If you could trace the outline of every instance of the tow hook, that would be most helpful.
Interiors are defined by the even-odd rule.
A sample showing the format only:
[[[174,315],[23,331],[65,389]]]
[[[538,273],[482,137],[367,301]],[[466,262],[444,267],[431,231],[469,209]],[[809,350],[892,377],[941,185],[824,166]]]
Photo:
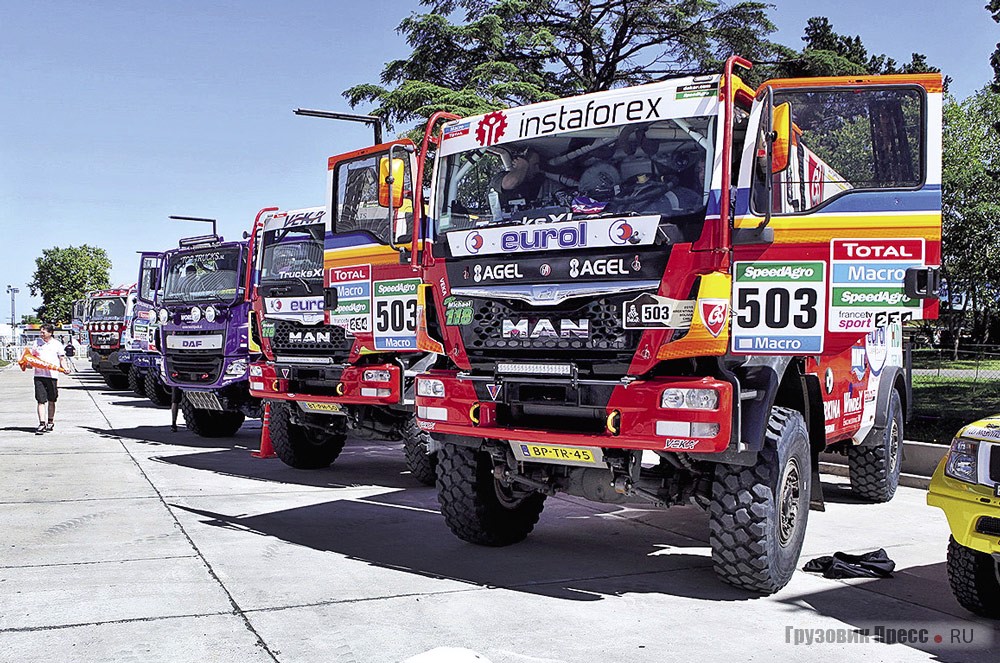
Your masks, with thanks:
[[[499,465],[494,467],[493,472],[495,479],[505,485],[516,483],[529,487],[548,496],[552,496],[557,493],[552,487],[542,482],[536,481],[515,473],[505,466]]]
[[[615,492],[622,495],[632,497],[637,497],[649,502],[654,506],[664,508],[670,505],[656,494],[641,488],[636,487],[633,481],[629,476],[623,475],[617,475],[612,480],[611,485]]]

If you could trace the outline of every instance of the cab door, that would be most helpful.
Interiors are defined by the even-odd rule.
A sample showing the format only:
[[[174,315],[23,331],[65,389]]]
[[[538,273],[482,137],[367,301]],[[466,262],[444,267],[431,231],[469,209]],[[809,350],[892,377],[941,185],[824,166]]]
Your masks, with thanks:
[[[417,291],[420,280],[407,259],[412,248],[413,224],[420,219],[414,212],[415,167],[414,146],[409,139],[382,144],[329,158],[328,230],[325,241],[324,264],[325,309],[328,324],[340,326],[355,338],[354,352],[417,352]]]
[[[937,317],[936,268],[941,262],[941,128],[942,80],[939,74],[869,77],[769,80],[757,92],[740,166],[733,253],[733,353],[742,354],[833,355],[847,350],[868,334],[889,324]]]
[[[158,320],[156,314],[156,296],[161,287],[163,252],[140,252],[140,268],[137,281],[135,317],[133,323],[133,340],[142,344],[142,351],[154,351],[156,334],[158,327]]]

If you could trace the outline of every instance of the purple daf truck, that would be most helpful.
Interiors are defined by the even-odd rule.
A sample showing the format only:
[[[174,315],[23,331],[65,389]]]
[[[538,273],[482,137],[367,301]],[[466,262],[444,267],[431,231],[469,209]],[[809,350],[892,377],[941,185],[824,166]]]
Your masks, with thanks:
[[[202,437],[229,437],[239,430],[246,417],[257,418],[261,416],[261,401],[249,394],[248,365],[251,358],[248,343],[249,304],[245,302],[244,285],[248,249],[246,241],[228,242],[214,234],[180,240],[179,247],[163,253],[162,290],[156,295],[156,313],[160,326],[158,337],[162,357],[164,382],[170,387],[178,387],[184,392],[180,407],[188,428]]]

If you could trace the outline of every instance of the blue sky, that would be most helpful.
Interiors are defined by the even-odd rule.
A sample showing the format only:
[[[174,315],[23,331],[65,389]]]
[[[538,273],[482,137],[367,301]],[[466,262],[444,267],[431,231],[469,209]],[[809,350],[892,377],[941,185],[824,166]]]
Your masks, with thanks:
[[[225,237],[238,238],[262,207],[296,208],[323,204],[327,157],[371,143],[371,130],[359,125],[293,116],[291,109],[301,107],[348,110],[340,92],[354,83],[376,81],[384,63],[409,52],[394,27],[418,5],[416,0],[348,2],[333,0],[171,0],[94,0],[7,2],[0,16],[0,87],[6,100],[0,107],[0,319],[10,320],[7,283],[21,289],[16,304],[17,318],[41,303],[28,295],[28,284],[43,249],[88,243],[106,248],[113,263],[112,282],[134,281],[138,251],[169,248],[182,236],[205,232],[204,226],[166,220],[172,214],[215,217]],[[772,38],[798,49],[807,18],[825,14],[841,34],[860,35],[867,49],[905,61],[917,50],[954,79],[952,93],[963,99],[992,78],[988,60],[1000,33],[980,0],[944,3],[939,0],[842,0],[835,4],[778,0],[771,16],[780,29]]]

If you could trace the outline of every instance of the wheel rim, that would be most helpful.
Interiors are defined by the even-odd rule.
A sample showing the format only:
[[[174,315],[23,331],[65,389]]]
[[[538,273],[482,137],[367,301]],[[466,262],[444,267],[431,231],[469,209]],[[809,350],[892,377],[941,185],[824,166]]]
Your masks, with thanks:
[[[778,528],[779,542],[782,547],[786,546],[792,539],[795,533],[798,519],[799,503],[801,492],[801,475],[797,459],[793,457],[788,459],[779,490],[778,517]]]
[[[899,428],[895,418],[893,418],[890,425],[889,436],[889,447],[888,451],[889,459],[889,468],[890,474],[894,475],[897,469],[899,458]]]

